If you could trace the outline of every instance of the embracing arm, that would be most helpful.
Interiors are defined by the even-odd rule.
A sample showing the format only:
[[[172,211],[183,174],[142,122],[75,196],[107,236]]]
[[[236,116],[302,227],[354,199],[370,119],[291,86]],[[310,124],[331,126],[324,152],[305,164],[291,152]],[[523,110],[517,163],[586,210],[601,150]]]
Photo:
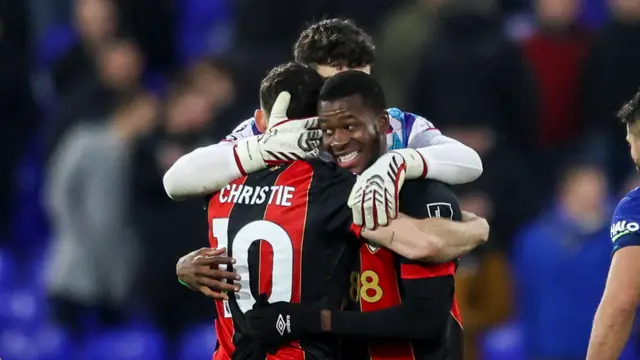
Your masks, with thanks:
[[[451,262],[444,264],[432,266],[413,263],[402,264],[401,267],[408,266],[412,268],[410,277],[402,280],[402,286],[404,293],[402,304],[381,310],[368,312],[321,310],[321,327],[324,332],[328,332],[340,337],[393,338],[431,340],[437,340],[441,338],[446,330],[453,301],[454,287],[453,273],[455,269],[455,264]],[[420,277],[415,275],[422,272],[428,274],[428,277]]]
[[[165,174],[163,180],[165,190],[170,198],[177,200],[181,200],[193,197],[202,196],[216,192],[238,177],[242,176],[234,156],[233,143],[229,142],[221,142],[221,143],[199,148],[179,158],[169,170]]]
[[[420,115],[411,114],[415,119],[412,129],[408,139],[407,149],[394,150],[404,155],[418,152],[420,155],[415,162],[407,164],[407,179],[427,178],[440,181],[452,185],[468,183],[477,179],[483,173],[483,166],[480,156],[475,150],[452,138],[445,136],[430,122]],[[405,159],[412,157],[408,155]]]
[[[386,227],[380,227],[375,230],[363,229],[361,236],[365,239],[387,248],[400,255],[412,260],[427,262],[446,262],[467,253],[487,240],[489,228],[486,220],[466,211],[462,222],[434,218],[416,219],[401,214]]]
[[[292,121],[288,120],[286,114],[291,96],[288,92],[281,92],[276,99],[271,112],[265,135],[255,136],[260,134],[254,119],[247,120],[241,124],[221,143],[197,149],[179,159],[166,173],[163,180],[166,192],[174,200],[210,194],[219,190],[235,179],[248,174],[256,172],[278,163],[289,162],[293,159],[309,159],[317,156],[322,132],[318,128],[318,118],[309,118]]]

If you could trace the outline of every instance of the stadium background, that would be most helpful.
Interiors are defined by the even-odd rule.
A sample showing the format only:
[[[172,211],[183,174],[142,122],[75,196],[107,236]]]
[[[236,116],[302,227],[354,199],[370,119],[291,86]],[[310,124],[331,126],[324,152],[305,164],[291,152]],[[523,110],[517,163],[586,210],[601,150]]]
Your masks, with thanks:
[[[288,60],[297,34],[310,21],[333,16],[350,17],[373,35],[379,48],[374,73],[384,85],[391,105],[426,116],[445,133],[478,150],[486,166],[481,180],[455,189],[463,208],[488,218],[493,228],[490,243],[462,259],[457,276],[457,296],[462,306],[469,359],[584,359],[592,317],[602,292],[610,259],[609,221],[613,207],[622,194],[640,183],[628,157],[623,128],[615,118],[616,109],[640,86],[640,0],[365,0],[304,2],[297,0],[15,0],[0,3],[0,166],[4,168],[0,186],[0,357],[5,360],[58,359],[209,359],[215,340],[212,309],[207,299],[178,286],[173,268],[179,256],[207,244],[202,201],[173,203],[163,194],[161,174],[181,155],[198,146],[215,142],[257,108],[257,86],[268,68]],[[73,178],[92,179],[80,207]],[[634,334],[623,359],[635,359],[639,344]],[[86,262],[69,263],[64,256],[78,251]],[[78,224],[71,234],[61,231],[70,216]],[[82,238],[81,244],[68,249],[61,238]],[[68,148],[70,138],[83,146]]]

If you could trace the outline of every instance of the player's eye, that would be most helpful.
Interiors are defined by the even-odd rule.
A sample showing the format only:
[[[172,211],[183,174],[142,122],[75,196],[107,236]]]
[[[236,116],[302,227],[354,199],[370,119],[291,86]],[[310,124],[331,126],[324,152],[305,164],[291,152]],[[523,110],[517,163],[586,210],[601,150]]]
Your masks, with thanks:
[[[349,125],[345,127],[347,128],[346,129],[350,131],[354,131],[357,127],[354,125]]]
[[[322,129],[324,135],[328,135],[329,136],[333,135],[334,132],[333,129]]]

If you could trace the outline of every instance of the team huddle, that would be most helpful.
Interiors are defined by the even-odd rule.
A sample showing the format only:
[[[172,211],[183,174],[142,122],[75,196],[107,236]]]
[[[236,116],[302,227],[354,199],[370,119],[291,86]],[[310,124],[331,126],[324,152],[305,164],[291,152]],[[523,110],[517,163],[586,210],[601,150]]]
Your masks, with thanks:
[[[334,19],[317,22],[302,33],[294,49],[296,61],[273,68],[260,84],[260,105],[253,118],[243,122],[221,143],[198,149],[178,160],[163,178],[167,192],[173,199],[208,196],[209,247],[185,255],[176,266],[181,283],[216,299],[217,318],[215,324],[218,343],[213,359],[462,359],[462,322],[454,297],[454,277],[458,258],[488,239],[488,226],[485,220],[461,210],[448,185],[473,181],[483,172],[479,157],[471,148],[444,136],[425,118],[393,108],[388,109],[382,88],[369,72],[376,55],[370,37],[349,21]]]
[[[488,239],[487,221],[469,213],[463,214],[448,185],[473,181],[483,171],[478,155],[465,145],[445,137],[425,118],[388,107],[382,89],[369,73],[375,50],[368,35],[348,21],[333,19],[315,24],[303,32],[295,48],[296,62],[277,66],[263,79],[260,89],[261,109],[219,144],[196,150],[177,161],[165,176],[165,188],[172,199],[208,195],[209,246],[218,252],[201,249],[182,258],[178,264],[178,276],[184,284],[216,299],[218,345],[213,359],[381,359],[462,359],[462,322],[454,297],[454,275],[457,258]]]

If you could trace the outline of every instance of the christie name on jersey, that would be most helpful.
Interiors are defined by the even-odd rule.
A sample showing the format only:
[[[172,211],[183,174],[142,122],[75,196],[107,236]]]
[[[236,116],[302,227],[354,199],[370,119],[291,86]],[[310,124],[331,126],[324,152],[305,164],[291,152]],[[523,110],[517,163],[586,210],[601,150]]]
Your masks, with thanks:
[[[280,206],[291,206],[291,201],[294,195],[295,187],[289,186],[251,186],[235,184],[231,184],[220,190],[218,195],[220,203],[232,203],[252,205],[262,204],[266,202],[269,204],[274,204]]]

